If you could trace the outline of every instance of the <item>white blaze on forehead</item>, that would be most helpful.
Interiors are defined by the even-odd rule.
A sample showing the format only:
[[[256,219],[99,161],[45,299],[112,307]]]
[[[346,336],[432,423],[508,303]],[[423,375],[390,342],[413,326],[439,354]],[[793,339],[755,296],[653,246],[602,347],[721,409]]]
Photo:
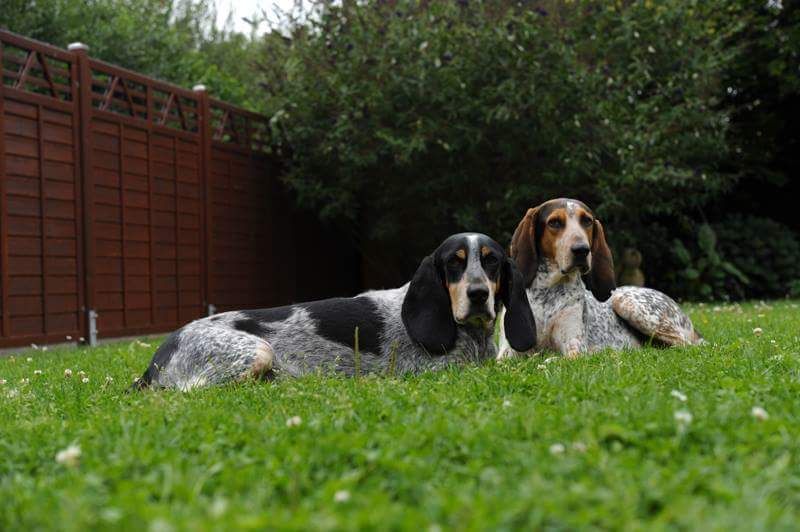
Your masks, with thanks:
[[[568,212],[570,215],[574,214],[577,207],[576,203],[572,201],[567,201],[566,204],[566,208]]]

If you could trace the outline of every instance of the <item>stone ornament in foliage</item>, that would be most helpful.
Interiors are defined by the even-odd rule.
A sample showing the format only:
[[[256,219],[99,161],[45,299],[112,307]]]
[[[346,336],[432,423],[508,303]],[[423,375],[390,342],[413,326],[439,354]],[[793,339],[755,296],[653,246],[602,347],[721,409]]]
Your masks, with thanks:
[[[645,286],[645,277],[643,271],[641,270],[642,258],[641,252],[633,248],[626,248],[623,252],[620,262],[618,277],[618,285],[623,286],[637,286],[641,287]]]

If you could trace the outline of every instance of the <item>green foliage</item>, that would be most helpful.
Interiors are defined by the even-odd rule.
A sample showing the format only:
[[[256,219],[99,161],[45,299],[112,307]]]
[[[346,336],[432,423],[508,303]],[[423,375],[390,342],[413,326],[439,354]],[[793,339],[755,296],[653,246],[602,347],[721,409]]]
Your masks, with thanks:
[[[698,227],[696,243],[691,246],[691,252],[680,239],[673,240],[672,252],[680,267],[672,273],[672,281],[675,287],[670,293],[674,295],[694,299],[729,299],[732,289],[748,285],[749,281],[746,275],[732,263],[723,259],[718,250],[716,234],[710,225],[704,223]],[[738,296],[742,295],[740,288],[739,292],[732,292]]]
[[[764,184],[785,185],[794,177],[795,156],[799,140],[795,117],[798,112],[797,102],[800,97],[800,70],[796,67],[800,56],[800,2],[785,1],[777,3],[758,0],[742,0],[731,4],[727,13],[720,12],[718,16],[737,17],[759,13],[737,39],[737,45],[741,51],[726,69],[724,83],[726,89],[725,102],[733,111],[730,140],[732,160],[728,164],[754,183],[748,191],[757,193],[757,187]]]
[[[734,215],[714,226],[719,238],[719,252],[749,278],[750,282],[735,287],[735,292],[748,298],[766,298],[783,297],[792,294],[793,287],[800,282],[800,243],[796,234],[787,227],[772,220],[750,216]]]
[[[789,297],[796,298],[800,297],[800,279],[796,279],[798,280],[795,280],[790,283],[789,292]]]
[[[63,47],[72,42],[79,41],[88,44],[92,56],[138,72],[186,87],[199,83],[205,84],[213,96],[234,103],[258,109],[264,99],[256,97],[257,80],[252,74],[258,44],[249,37],[216,26],[213,4],[210,0],[193,1],[189,0],[3,0],[3,7],[0,11],[0,26],[28,37]]]
[[[272,123],[292,155],[287,178],[305,204],[315,206],[325,216],[347,218],[360,224],[368,238],[398,241],[428,249],[434,241],[453,229],[479,229],[506,240],[526,207],[553,196],[570,195],[585,199],[611,226],[633,228],[654,216],[690,211],[734,185],[736,174],[725,171],[729,112],[721,106],[721,72],[735,52],[725,44],[748,23],[746,15],[727,22],[706,15],[728,3],[674,2],[539,2],[522,6],[508,2],[366,2],[324,7],[320,15],[295,28],[290,42],[274,38],[266,44],[270,66],[264,69],[268,94],[276,112]]]
[[[800,520],[800,472],[794,458],[800,436],[800,370],[797,302],[772,304],[689,308],[691,318],[710,343],[702,347],[599,354],[575,360],[557,359],[540,368],[542,357],[400,378],[345,379],[317,376],[267,383],[248,383],[187,393],[167,392],[124,393],[127,386],[145,367],[158,343],[121,342],[100,347],[17,353],[0,361],[0,478],[0,530],[351,530],[475,530],[606,529],[792,530]],[[78,465],[71,467],[56,463],[55,454],[73,443],[82,449]],[[689,425],[677,425],[675,412],[691,412]],[[750,414],[755,405],[766,410],[769,419],[761,420]],[[286,426],[293,415],[301,418],[300,425]],[[78,370],[87,371],[87,384],[80,381]],[[751,334],[754,326],[764,329],[761,337]]]

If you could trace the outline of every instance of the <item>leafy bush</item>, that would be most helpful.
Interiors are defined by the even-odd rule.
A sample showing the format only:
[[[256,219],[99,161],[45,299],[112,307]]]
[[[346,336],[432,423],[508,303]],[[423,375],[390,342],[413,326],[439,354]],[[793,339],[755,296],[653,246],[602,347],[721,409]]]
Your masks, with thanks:
[[[751,216],[735,215],[713,226],[719,238],[719,249],[723,256],[750,279],[749,283],[736,285],[735,292],[747,297],[756,298],[782,297],[795,294],[800,295],[796,290],[800,284],[800,243],[796,234],[787,227],[773,220]]]
[[[677,239],[673,241],[672,251],[680,266],[672,275],[675,287],[671,294],[692,299],[717,299],[728,300],[732,295],[739,296],[744,294],[743,287],[747,286],[750,282],[746,275],[731,262],[723,258],[717,247],[717,237],[710,224],[701,224],[698,229],[696,242],[688,248],[681,240]]]
[[[404,254],[414,260],[445,234],[458,229],[482,230],[506,241],[525,208],[550,197],[568,195],[585,199],[608,224],[646,239],[642,229],[650,218],[692,211],[734,184],[737,174],[726,171],[728,112],[721,104],[721,72],[735,52],[726,44],[749,22],[745,14],[731,20],[712,14],[731,3],[670,0],[663,2],[419,2],[402,1],[326,4],[316,16],[293,28],[291,39],[268,38],[263,70],[277,137],[291,155],[286,177],[304,204],[317,208],[324,217],[350,219],[361,238],[404,243]]]

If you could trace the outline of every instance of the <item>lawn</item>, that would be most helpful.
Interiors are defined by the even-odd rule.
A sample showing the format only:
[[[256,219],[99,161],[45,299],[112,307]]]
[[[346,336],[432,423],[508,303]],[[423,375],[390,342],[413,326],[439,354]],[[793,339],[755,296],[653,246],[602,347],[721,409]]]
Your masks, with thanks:
[[[157,343],[149,340],[117,343],[96,348],[20,351],[0,364],[0,530],[67,529],[223,530],[232,528],[329,529],[548,529],[594,528],[796,529],[800,516],[800,314],[796,301],[764,304],[690,306],[690,314],[711,345],[700,348],[603,353],[577,360],[535,358],[409,377],[348,379],[318,376],[267,384],[253,383],[189,392],[124,393],[129,383],[145,368]],[[58,462],[55,455],[74,444],[81,454]]]

